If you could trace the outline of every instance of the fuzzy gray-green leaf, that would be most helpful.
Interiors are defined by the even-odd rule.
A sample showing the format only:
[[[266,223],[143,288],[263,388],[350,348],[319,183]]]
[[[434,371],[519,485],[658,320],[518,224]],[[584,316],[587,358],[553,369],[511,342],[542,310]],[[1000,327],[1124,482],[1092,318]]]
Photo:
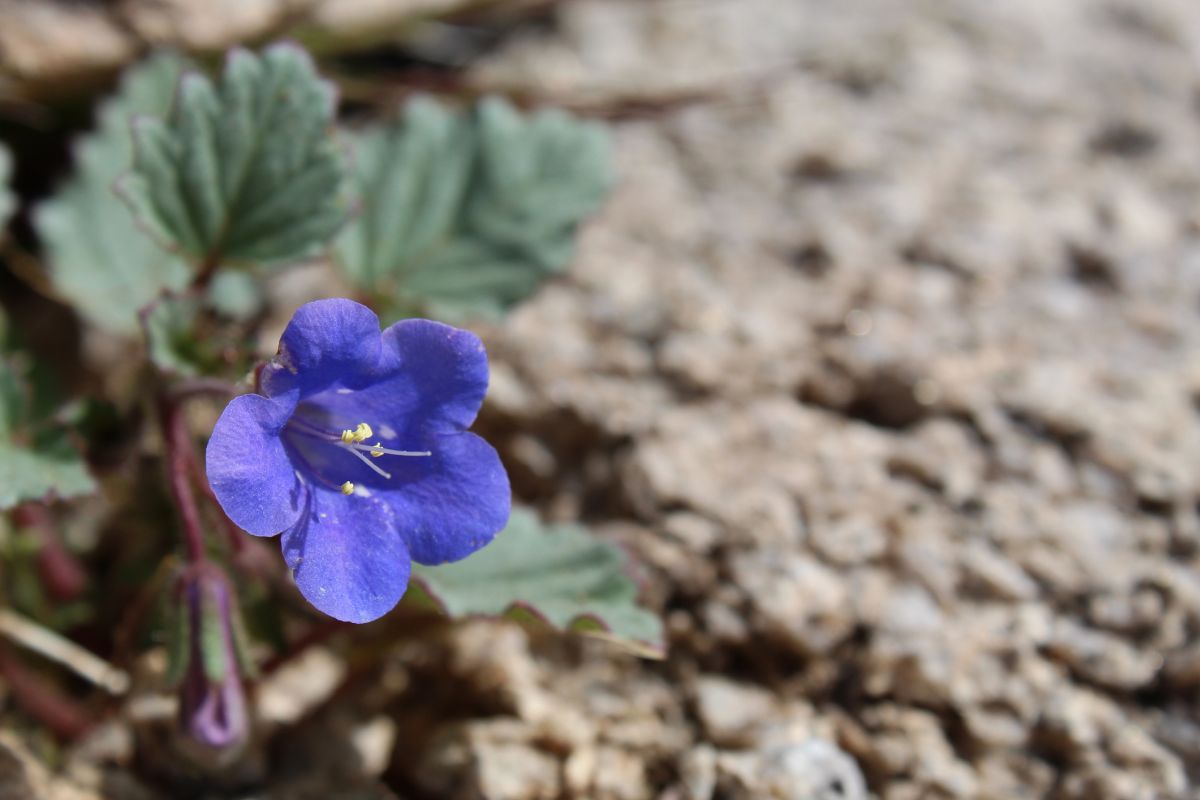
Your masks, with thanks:
[[[646,657],[661,657],[664,644],[661,620],[636,604],[637,586],[626,573],[626,557],[617,547],[575,526],[544,526],[531,511],[515,508],[509,524],[490,545],[460,562],[433,567],[414,565],[413,576],[430,596],[451,616],[476,615],[532,615],[558,628],[595,633],[622,643]]]
[[[607,136],[602,127],[554,110],[524,116],[500,99],[487,99],[469,114],[455,114],[424,98],[411,100],[399,122],[364,134],[357,139],[355,180],[365,210],[349,224],[335,246],[336,260],[350,279],[373,295],[383,310],[422,305],[441,316],[496,315],[530,295],[544,279],[569,263],[577,224],[601,202],[610,182]]]
[[[403,284],[407,276],[421,270],[422,261],[452,239],[465,192],[472,160],[472,144],[469,126],[458,116],[428,98],[416,98],[408,103],[401,119],[389,125],[368,131],[355,138],[353,177],[363,197],[363,212],[349,224],[335,244],[335,255],[351,279],[361,285]]]
[[[609,159],[607,135],[599,124],[580,121],[559,110],[546,110],[524,117],[499,97],[483,100],[475,111],[479,158],[464,226],[478,237],[525,256],[551,272],[565,266],[561,243],[570,241],[576,223],[601,203],[609,185]]]
[[[52,198],[37,207],[32,218],[44,249],[50,278],[57,292],[93,324],[121,333],[131,334],[137,330],[137,312],[166,289],[178,289],[188,282],[189,270],[184,262],[161,248],[138,228],[128,208],[112,192],[113,181],[130,167],[132,156],[131,123],[134,115],[164,115],[168,111],[184,62],[177,56],[162,54],[149,59],[127,72],[116,95],[100,107],[96,129],[79,141],[75,149],[75,171]]]
[[[142,319],[148,358],[157,368],[167,374],[183,377],[193,377],[200,372],[195,352],[198,344],[191,336],[193,324],[201,305],[198,299],[191,297],[165,296],[156,303]]]
[[[332,86],[318,77],[309,55],[294,45],[280,43],[257,55],[238,49],[229,54],[219,86],[198,73],[188,73],[181,81],[178,100],[168,121],[142,120],[135,127],[136,154],[133,172],[123,178],[119,190],[145,228],[168,247],[179,250],[195,263],[215,260],[273,264],[303,258],[328,241],[345,219],[348,205],[342,191],[343,167],[331,135],[335,94]]]
[[[25,501],[42,499],[51,496],[66,498],[88,493],[95,489],[95,485],[81,458],[54,421],[33,407],[33,396],[28,382],[29,364],[20,354],[10,354],[0,360],[0,510],[7,509]]]

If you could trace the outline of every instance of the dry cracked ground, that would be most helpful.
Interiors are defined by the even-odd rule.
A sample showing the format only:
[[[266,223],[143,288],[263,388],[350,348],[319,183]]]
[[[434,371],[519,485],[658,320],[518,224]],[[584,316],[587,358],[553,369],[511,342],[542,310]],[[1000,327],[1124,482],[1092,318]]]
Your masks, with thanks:
[[[328,770],[365,797],[638,800],[1017,798],[1119,800],[1200,797],[1200,8],[1188,0],[1010,0],[1004,3],[783,0],[573,0],[472,67],[471,83],[593,109],[624,109],[614,126],[620,182],[605,210],[586,227],[573,268],[488,334],[495,380],[481,428],[503,451],[518,495],[554,519],[581,519],[637,556],[646,602],[667,619],[671,655],[661,663],[639,661],[601,643],[548,640],[508,625],[472,623],[395,657],[389,677],[313,725],[296,727],[277,765],[300,764],[339,738],[349,754]]]

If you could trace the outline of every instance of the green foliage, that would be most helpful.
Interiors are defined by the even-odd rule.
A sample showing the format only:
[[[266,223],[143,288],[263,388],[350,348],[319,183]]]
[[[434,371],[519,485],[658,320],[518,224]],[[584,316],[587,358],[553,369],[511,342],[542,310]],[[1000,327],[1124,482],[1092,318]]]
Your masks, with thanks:
[[[574,225],[599,204],[609,185],[609,161],[607,136],[599,125],[580,122],[561,110],[551,109],[524,118],[504,101],[494,98],[483,100],[474,113],[478,152],[475,182],[465,214],[465,227],[479,237],[546,269],[561,269],[570,250]]]
[[[191,377],[200,373],[200,364],[203,360],[202,345],[192,334],[201,307],[198,298],[169,295],[162,298],[150,308],[143,318],[143,328],[149,360],[165,374],[183,377]]]
[[[186,377],[224,372],[231,366],[228,354],[233,351],[253,357],[252,347],[244,338],[246,325],[236,324],[250,322],[261,309],[262,298],[252,276],[242,272],[218,272],[202,295],[194,291],[162,296],[142,317],[148,359],[165,374]]]
[[[414,565],[413,578],[448,615],[502,615],[537,618],[557,628],[593,633],[617,641],[648,657],[662,657],[663,635],[659,618],[636,605],[637,586],[626,573],[626,557],[617,547],[576,526],[544,526],[531,511],[515,508],[508,527],[489,545],[461,562],[433,567]]]
[[[227,271],[217,273],[208,287],[205,300],[207,306],[222,316],[237,321],[245,321],[251,319],[263,309],[263,296],[255,279],[247,273]]]
[[[602,127],[553,110],[523,116],[502,99],[487,98],[468,114],[452,113],[427,98],[410,100],[400,120],[357,136],[353,177],[364,211],[350,223],[335,244],[335,259],[348,277],[392,316],[415,305],[426,306],[437,315],[456,317],[473,314],[497,315],[531,294],[544,279],[565,267],[571,256],[576,225],[601,202],[610,181],[608,142]]]
[[[12,160],[10,152],[4,146],[0,144],[0,232],[2,232],[16,207],[16,197],[11,193],[10,185],[12,166]]]
[[[318,77],[309,55],[291,44],[270,46],[261,56],[235,49],[228,57],[219,87],[198,72],[184,75],[169,120],[139,119],[134,124],[135,155],[133,172],[122,179],[117,188],[145,229],[163,244],[204,265],[225,262],[278,263],[305,257],[327,241],[344,221],[348,205],[341,191],[343,167],[330,134],[335,106],[335,88]]]
[[[428,260],[451,239],[467,185],[473,145],[469,129],[457,116],[428,98],[417,98],[408,103],[403,118],[390,126],[374,128],[356,137],[353,177],[364,203],[362,211],[346,228],[335,244],[336,254],[349,277],[361,286],[399,288],[393,284]]]
[[[48,261],[50,278],[57,292],[93,324],[121,333],[137,332],[137,312],[166,289],[177,289],[186,284],[190,273],[184,261],[166,252],[139,230],[129,210],[112,194],[112,183],[129,168],[132,159],[131,122],[134,115],[166,115],[185,62],[176,56],[161,53],[128,71],[116,95],[99,108],[97,128],[77,144],[75,172],[51,199],[36,207],[33,220]]]
[[[92,492],[96,485],[58,421],[44,412],[35,398],[29,379],[31,366],[21,354],[9,354],[0,359],[0,510],[10,508],[24,501],[43,499],[52,496],[66,498]]]

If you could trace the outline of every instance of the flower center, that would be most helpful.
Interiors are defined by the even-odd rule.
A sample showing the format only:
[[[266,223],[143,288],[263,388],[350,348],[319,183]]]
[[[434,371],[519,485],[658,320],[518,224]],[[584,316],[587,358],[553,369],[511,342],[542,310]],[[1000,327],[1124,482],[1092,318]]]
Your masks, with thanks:
[[[385,479],[392,479],[392,474],[371,461],[385,455],[407,457],[425,457],[433,455],[431,451],[409,451],[386,448],[378,441],[374,444],[367,444],[366,441],[374,436],[373,430],[367,422],[361,422],[353,429],[344,429],[339,435],[326,431],[294,415],[287,425],[289,429],[305,436],[327,442],[348,451],[373,471]],[[355,490],[355,484],[348,479],[338,487],[344,495],[352,495]],[[370,454],[370,459],[364,453]]]

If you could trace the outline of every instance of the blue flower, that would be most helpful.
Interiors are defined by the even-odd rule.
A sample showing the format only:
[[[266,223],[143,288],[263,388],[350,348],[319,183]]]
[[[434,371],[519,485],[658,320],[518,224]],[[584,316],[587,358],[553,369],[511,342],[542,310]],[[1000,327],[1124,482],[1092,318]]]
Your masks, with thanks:
[[[405,319],[380,332],[378,317],[366,307],[344,298],[311,302],[297,310],[281,338],[278,354],[259,373],[259,393],[236,397],[221,414],[207,448],[207,477],[227,516],[254,536],[281,535],[282,552],[301,592],[316,608],[337,619],[360,623],[376,619],[394,607],[406,590],[412,560],[429,565],[459,560],[487,544],[506,523],[512,506],[508,478],[494,448],[467,430],[475,418],[487,388],[488,366],[482,342],[469,332],[429,320]]]

